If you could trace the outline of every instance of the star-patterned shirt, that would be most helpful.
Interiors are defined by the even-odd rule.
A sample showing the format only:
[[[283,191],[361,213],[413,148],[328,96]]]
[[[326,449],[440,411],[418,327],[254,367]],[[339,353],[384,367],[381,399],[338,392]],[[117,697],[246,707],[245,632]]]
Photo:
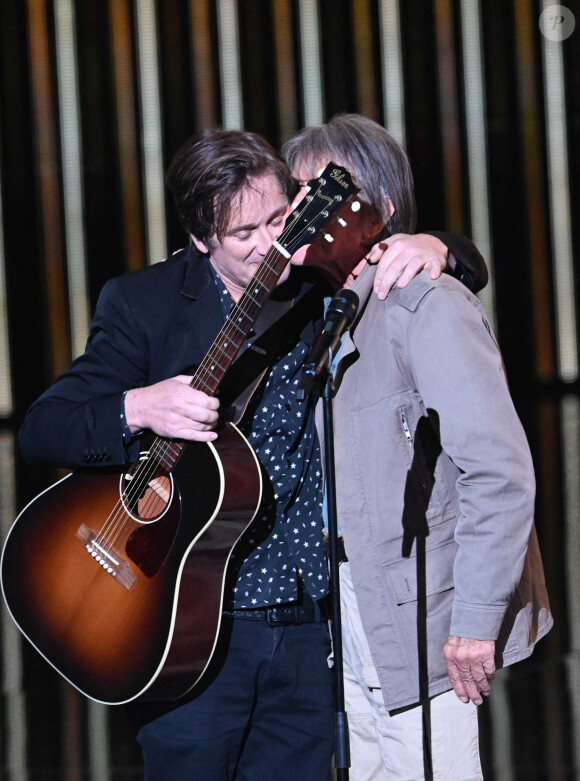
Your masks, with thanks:
[[[312,598],[319,599],[328,593],[328,573],[322,533],[322,474],[320,449],[315,427],[312,399],[298,401],[297,394],[303,364],[310,348],[300,340],[293,350],[273,365],[267,381],[256,393],[239,427],[246,436],[270,480],[257,514],[242,542],[232,553],[231,566],[239,569],[232,602],[236,608],[265,607],[297,599],[299,577]],[[225,319],[233,306],[233,299],[212,267]]]

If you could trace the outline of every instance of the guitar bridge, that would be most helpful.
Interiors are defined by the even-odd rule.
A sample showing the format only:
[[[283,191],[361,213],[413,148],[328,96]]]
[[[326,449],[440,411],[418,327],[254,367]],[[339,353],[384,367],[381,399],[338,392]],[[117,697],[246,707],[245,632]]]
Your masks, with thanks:
[[[98,564],[116,580],[128,590],[131,589],[136,581],[136,577],[131,571],[126,562],[122,561],[116,552],[114,547],[104,541],[87,526],[83,523],[79,528],[76,535],[87,551]]]

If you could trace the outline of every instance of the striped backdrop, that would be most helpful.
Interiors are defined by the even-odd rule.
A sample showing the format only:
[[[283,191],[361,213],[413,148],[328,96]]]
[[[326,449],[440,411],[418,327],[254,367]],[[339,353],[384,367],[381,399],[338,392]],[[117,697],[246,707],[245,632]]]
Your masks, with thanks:
[[[192,132],[210,126],[249,129],[263,134],[277,147],[304,125],[321,123],[337,112],[358,111],[383,123],[406,146],[415,172],[420,229],[445,228],[470,235],[488,260],[492,279],[481,297],[497,329],[514,398],[531,443],[538,475],[538,527],[558,624],[538,655],[547,662],[544,675],[563,676],[576,695],[542,701],[543,761],[562,765],[565,750],[580,760],[580,427],[578,330],[580,158],[580,1],[566,2],[568,29],[547,0],[0,0],[0,524],[4,536],[20,508],[57,476],[54,472],[29,468],[18,457],[16,434],[27,406],[84,348],[89,322],[101,286],[111,276],[158,261],[186,243],[164,186],[164,172],[174,152]],[[26,779],[43,717],[31,714],[30,695],[48,679],[50,696],[60,703],[44,739],[37,761],[92,768],[92,778],[114,778],[111,767],[135,761],[130,748],[118,745],[113,728],[121,716],[80,700],[23,646],[4,609],[0,625],[3,676],[2,763],[15,780]],[[502,781],[515,777],[511,764],[527,737],[514,729],[514,702],[507,675],[490,701],[484,737]],[[556,658],[568,660],[556,674],[548,662]]]

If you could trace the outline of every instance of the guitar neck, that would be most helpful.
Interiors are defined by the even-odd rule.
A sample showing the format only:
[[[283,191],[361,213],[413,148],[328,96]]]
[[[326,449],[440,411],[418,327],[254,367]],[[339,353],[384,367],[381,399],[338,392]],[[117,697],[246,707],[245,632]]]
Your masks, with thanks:
[[[215,394],[226,372],[237,355],[260,313],[265,302],[276,285],[290,258],[290,254],[275,244],[270,247],[257,271],[248,284],[243,294],[233,308],[205,357],[195,373],[190,384],[194,388],[203,391],[209,395]]]
[[[211,395],[216,393],[225,374],[237,355],[260,313],[265,302],[276,285],[290,258],[290,254],[275,242],[268,250],[258,270],[233,308],[202,362],[194,374],[190,383],[191,387]],[[169,440],[159,437],[151,444],[150,453],[168,472],[173,469],[186,445],[185,441]]]
[[[304,198],[300,200],[286,220],[283,231],[270,247],[263,260],[227,319],[191,380],[190,386],[211,396],[215,395],[224,376],[239,352],[260,313],[265,302],[274,288],[296,249],[312,242],[317,234],[339,207],[351,199],[359,190],[348,171],[330,162],[317,178],[309,181]],[[157,438],[149,450],[165,470],[171,471],[185,446],[186,442]],[[346,220],[340,219],[339,224],[346,228]]]

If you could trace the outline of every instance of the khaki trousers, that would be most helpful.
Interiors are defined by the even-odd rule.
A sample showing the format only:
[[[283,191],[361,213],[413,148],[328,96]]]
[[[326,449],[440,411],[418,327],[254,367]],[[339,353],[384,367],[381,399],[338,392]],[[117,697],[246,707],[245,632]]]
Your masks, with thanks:
[[[348,563],[340,565],[340,575],[345,701],[348,718],[351,756],[350,781],[421,781],[425,780],[423,742],[423,715],[421,706],[412,707],[392,716],[387,711],[367,640],[363,630]],[[430,743],[433,768],[433,781],[479,781],[483,778],[479,754],[477,708],[473,703],[463,704],[451,690],[429,700],[431,723]]]

